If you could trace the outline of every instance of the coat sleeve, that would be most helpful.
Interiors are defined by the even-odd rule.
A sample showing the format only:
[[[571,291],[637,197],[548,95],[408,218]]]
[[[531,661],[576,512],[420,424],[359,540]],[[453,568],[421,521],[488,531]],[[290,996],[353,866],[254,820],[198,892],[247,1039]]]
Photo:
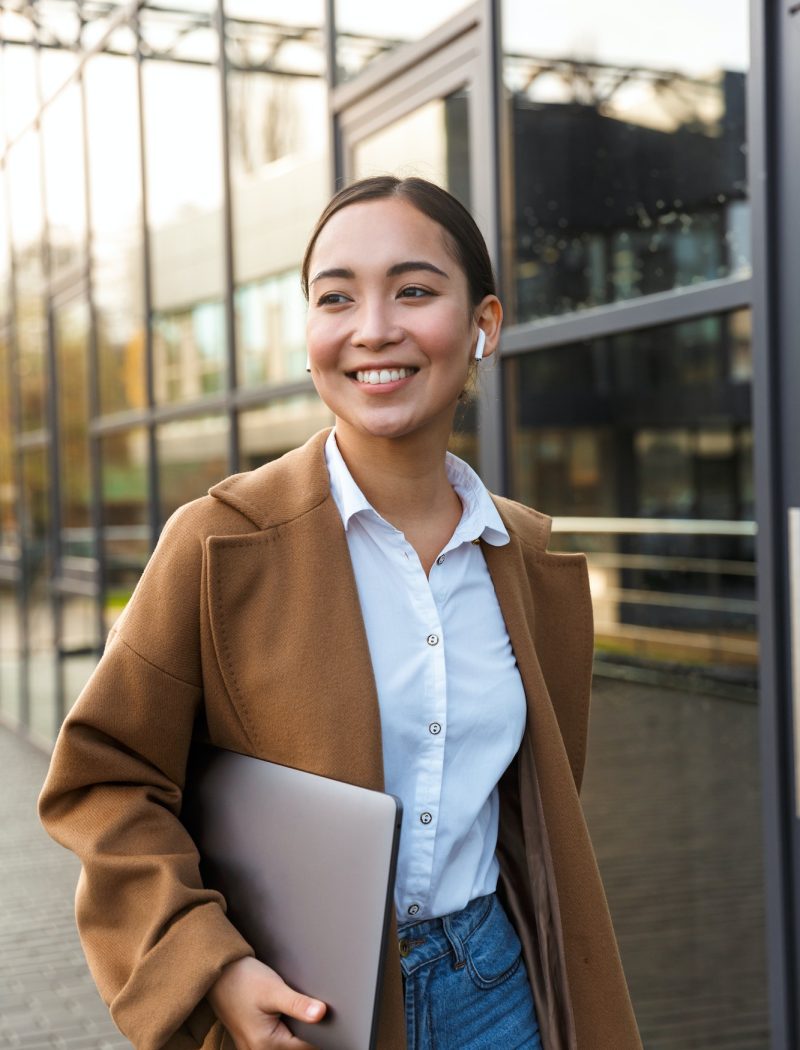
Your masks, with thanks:
[[[199,628],[204,543],[198,524],[198,505],[189,505],[170,520],[137,588],[109,640],[104,656],[61,728],[40,800],[40,818],[51,836],[77,854],[83,864],[76,895],[76,919],[90,969],[118,1027],[139,1050],[200,1045],[215,1018],[203,997],[226,964],[253,952],[225,916],[222,897],[201,885],[196,847],[178,819],[189,744],[202,699]]]

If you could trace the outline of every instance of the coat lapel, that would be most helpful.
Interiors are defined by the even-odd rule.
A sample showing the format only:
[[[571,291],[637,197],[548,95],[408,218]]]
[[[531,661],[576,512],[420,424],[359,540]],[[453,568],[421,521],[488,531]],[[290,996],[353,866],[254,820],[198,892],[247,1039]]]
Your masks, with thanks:
[[[319,446],[294,475],[292,489],[298,504],[296,516],[246,535],[213,537],[208,541],[207,560],[208,613],[216,655],[226,687],[254,751],[258,756],[380,791],[383,786],[382,742],[378,701],[366,635],[344,529],[336,506],[327,489],[327,472],[321,501],[315,479],[323,452]],[[266,525],[270,507],[284,506],[285,501],[270,498],[275,481],[266,473],[257,492],[259,503],[243,503],[240,485],[235,488],[241,505]]]

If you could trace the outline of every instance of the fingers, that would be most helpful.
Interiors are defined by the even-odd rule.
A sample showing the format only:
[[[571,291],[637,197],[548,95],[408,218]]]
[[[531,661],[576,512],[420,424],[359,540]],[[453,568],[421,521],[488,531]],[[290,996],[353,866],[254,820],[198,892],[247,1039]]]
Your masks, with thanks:
[[[273,990],[273,996],[277,998],[276,1006],[272,1007],[285,1016],[309,1023],[315,1023],[323,1017],[326,1011],[325,1003],[304,995],[291,988],[281,980],[280,987],[276,986]]]
[[[303,994],[287,985],[277,973],[253,958],[243,958],[228,965],[208,994],[211,1005],[234,1041],[237,1050],[315,1050],[312,1046],[291,1034],[281,1016],[309,1023],[317,1022],[325,1015],[326,1007],[324,1003]]]

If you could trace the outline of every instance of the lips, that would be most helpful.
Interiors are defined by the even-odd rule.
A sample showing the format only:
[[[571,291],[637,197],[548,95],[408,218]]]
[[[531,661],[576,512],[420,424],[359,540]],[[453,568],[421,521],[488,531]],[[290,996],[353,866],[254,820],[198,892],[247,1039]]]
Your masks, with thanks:
[[[418,368],[382,368],[384,369],[361,370],[355,372],[351,374],[358,383],[370,385],[387,384],[391,382],[395,382],[409,377],[417,372]]]

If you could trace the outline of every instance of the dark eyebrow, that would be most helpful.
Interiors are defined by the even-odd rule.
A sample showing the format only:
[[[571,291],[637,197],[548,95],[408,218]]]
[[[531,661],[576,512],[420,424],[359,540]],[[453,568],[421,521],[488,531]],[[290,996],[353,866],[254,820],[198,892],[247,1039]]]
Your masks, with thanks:
[[[449,279],[449,275],[432,263],[422,260],[411,260],[395,264],[387,270],[387,277],[400,276],[410,272],[425,271],[434,273]],[[322,278],[355,279],[355,274],[350,268],[328,268],[319,272],[310,280],[309,286]]]
[[[319,272],[309,281],[309,286],[321,278],[331,278],[354,279],[355,275],[353,271],[347,268],[331,268]]]
[[[387,272],[387,277],[398,276],[411,272],[418,271],[425,271],[434,273],[449,279],[449,275],[433,264],[429,262],[421,260],[414,260],[396,264],[389,268]]]

